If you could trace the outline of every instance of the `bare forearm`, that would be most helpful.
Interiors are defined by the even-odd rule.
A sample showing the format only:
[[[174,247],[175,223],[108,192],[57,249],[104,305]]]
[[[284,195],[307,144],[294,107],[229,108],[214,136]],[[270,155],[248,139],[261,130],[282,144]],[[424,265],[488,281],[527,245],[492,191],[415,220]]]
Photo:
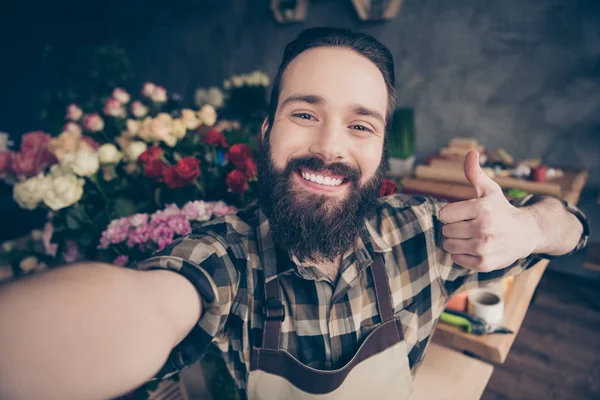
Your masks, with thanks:
[[[0,395],[2,399],[56,398],[66,399],[103,399],[113,397],[138,386],[150,378],[164,362],[170,350],[193,325],[193,316],[186,319],[170,316],[170,303],[159,297],[165,285],[180,285],[180,290],[169,290],[177,296],[195,296],[188,282],[169,271],[140,272],[101,264],[92,265],[88,264],[66,267],[10,284],[0,289]],[[178,334],[174,335],[173,325],[183,320],[190,321],[189,327],[178,327]],[[168,299],[176,304],[184,300],[198,302],[196,297],[186,299]],[[191,313],[200,312],[198,305]]]
[[[576,247],[583,232],[583,227],[580,221],[573,214],[566,210],[562,203],[556,198],[546,197],[537,203],[526,208],[533,219],[535,236],[537,237],[538,243],[534,253],[543,253],[551,255],[562,255],[568,253]]]

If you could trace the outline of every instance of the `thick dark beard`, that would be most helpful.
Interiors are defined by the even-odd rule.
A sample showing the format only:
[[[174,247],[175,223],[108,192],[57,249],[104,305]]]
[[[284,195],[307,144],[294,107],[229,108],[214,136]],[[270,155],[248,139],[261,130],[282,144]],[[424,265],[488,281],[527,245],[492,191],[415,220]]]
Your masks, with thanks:
[[[327,261],[332,262],[353,246],[363,226],[365,216],[376,207],[379,190],[387,168],[387,160],[385,151],[374,177],[360,187],[360,171],[341,163],[325,164],[319,157],[309,156],[292,159],[283,171],[277,170],[272,161],[268,139],[263,141],[258,157],[259,204],[269,221],[269,225],[275,244],[285,251],[291,251],[301,262],[306,261],[316,263]],[[344,199],[330,198],[326,195],[321,195],[293,188],[291,180],[293,172],[301,168],[306,168],[316,171],[329,171],[334,174],[344,176],[350,181],[350,190]]]

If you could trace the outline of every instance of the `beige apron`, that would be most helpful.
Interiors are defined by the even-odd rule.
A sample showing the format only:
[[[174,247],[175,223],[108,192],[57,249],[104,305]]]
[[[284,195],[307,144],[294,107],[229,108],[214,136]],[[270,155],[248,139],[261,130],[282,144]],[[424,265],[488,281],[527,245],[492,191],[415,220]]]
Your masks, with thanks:
[[[402,326],[400,319],[394,319],[390,290],[382,256],[378,255],[371,266],[377,303],[382,323],[371,332],[364,341],[353,358],[344,367],[334,370],[318,370],[303,364],[286,351],[279,349],[279,337],[285,314],[280,292],[278,277],[271,280],[265,284],[266,299],[265,314],[265,322],[262,348],[252,348],[250,370],[247,388],[247,397],[251,400],[270,400],[274,399],[305,400],[311,399],[330,400],[351,400],[356,399],[385,400],[389,399],[400,400],[408,399],[412,391],[412,380]]]

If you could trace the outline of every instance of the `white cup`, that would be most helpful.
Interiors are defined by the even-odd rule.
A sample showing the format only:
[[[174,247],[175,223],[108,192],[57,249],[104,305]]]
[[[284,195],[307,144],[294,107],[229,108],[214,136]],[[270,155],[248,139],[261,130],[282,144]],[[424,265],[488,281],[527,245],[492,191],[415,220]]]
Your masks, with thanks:
[[[502,322],[504,311],[504,300],[501,292],[486,288],[478,288],[470,291],[468,295],[468,312],[471,314],[483,319],[490,324],[498,324]]]

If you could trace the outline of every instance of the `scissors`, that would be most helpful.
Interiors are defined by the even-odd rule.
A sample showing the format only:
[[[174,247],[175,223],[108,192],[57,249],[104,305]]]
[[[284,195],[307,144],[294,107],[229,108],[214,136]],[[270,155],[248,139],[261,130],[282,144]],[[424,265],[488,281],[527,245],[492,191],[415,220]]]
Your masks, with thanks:
[[[514,332],[502,326],[493,324],[489,324],[481,318],[461,312],[447,309],[441,314],[440,321],[463,328],[466,332],[478,335],[482,335],[495,333],[502,334],[511,334]]]

